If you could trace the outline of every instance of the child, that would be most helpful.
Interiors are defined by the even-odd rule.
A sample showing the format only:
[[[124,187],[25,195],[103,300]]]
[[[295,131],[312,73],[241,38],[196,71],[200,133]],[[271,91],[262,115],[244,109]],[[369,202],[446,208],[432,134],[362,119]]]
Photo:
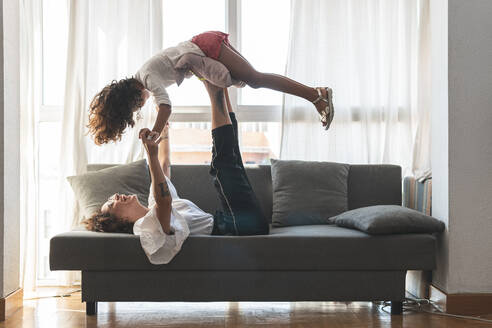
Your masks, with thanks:
[[[311,88],[281,75],[257,72],[246,59],[231,46],[228,40],[228,34],[216,31],[210,31],[195,36],[189,41],[182,42],[175,47],[165,49],[148,60],[139,70],[134,77],[113,82],[105,87],[95,96],[90,105],[89,122],[89,132],[93,135],[95,143],[99,145],[120,139],[127,126],[134,127],[133,112],[138,111],[145,103],[151,92],[154,97],[158,108],[158,115],[152,131],[157,132],[157,137],[166,124],[171,114],[171,102],[165,88],[174,83],[180,84],[185,78],[192,76],[190,70],[200,77],[202,75],[211,82],[221,87],[226,87],[230,85],[221,85],[221,81],[216,81],[213,71],[220,70],[222,66],[234,80],[243,82],[253,88],[268,88],[298,96],[312,102],[321,117],[322,124],[327,130],[333,120],[334,112],[332,101],[332,90],[328,88]],[[192,57],[190,55],[203,57],[201,70],[194,65],[183,65],[182,60],[184,56]]]

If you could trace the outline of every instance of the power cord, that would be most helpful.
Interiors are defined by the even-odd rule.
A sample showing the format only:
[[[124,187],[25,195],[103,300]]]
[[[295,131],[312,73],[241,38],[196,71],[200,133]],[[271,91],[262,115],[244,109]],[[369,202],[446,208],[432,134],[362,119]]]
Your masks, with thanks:
[[[474,320],[490,323],[492,323],[492,320],[473,316],[458,315],[445,313],[440,310],[435,303],[435,302],[429,299],[409,298],[405,298],[403,302],[403,312],[415,311],[416,312],[423,312],[431,314],[456,318]],[[382,302],[373,302],[382,306],[381,310],[389,314],[391,313],[385,309],[391,306],[391,301],[384,301]],[[435,311],[431,311],[423,308],[424,305],[429,305],[436,310]]]
[[[76,289],[78,290],[74,290],[67,293],[55,295],[42,296],[30,298],[24,298],[24,300],[32,300],[50,298],[62,298],[69,297],[76,293],[81,291],[81,289]]]

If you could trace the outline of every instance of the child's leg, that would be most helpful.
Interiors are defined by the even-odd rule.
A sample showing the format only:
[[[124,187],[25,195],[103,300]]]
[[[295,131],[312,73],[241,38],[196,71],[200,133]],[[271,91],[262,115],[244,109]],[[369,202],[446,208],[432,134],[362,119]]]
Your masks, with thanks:
[[[311,102],[318,98],[318,93],[315,88],[312,88],[281,75],[276,74],[264,73],[256,71],[250,63],[236,50],[226,43],[222,43],[219,55],[218,60],[227,67],[233,77],[244,82],[253,88],[268,88],[301,97]],[[326,105],[321,102],[319,102],[315,105],[317,110],[321,113],[323,109]],[[322,89],[322,96],[327,97],[326,90]]]

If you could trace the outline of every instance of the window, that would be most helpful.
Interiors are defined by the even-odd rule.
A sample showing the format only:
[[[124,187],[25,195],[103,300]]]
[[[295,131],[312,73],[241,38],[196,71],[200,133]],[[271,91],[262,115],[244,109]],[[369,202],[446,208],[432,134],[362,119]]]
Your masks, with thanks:
[[[42,101],[43,105],[59,107],[63,105],[63,99],[66,65],[62,64],[66,62],[67,43],[68,31],[68,14],[67,1],[53,0],[43,0],[42,37],[43,35],[42,46],[42,54],[43,84]]]
[[[283,75],[285,69],[290,9],[288,0],[249,0],[245,1],[227,0],[162,0],[163,34],[163,46],[168,47],[190,38],[201,31],[220,30],[230,33],[231,43],[259,70]],[[60,139],[64,88],[68,30],[68,9],[66,0],[43,0],[42,46],[44,51],[41,62],[43,73],[42,78],[43,92],[38,125],[39,137],[39,168],[38,199],[39,203],[38,262],[38,284],[50,284],[55,274],[50,272],[48,263],[49,241],[52,235],[52,228],[55,224],[57,179],[59,152],[55,141]],[[231,88],[230,93],[232,102],[239,119],[239,137],[245,163],[268,164],[270,158],[278,157],[280,145],[280,126],[282,97],[280,93],[267,90],[255,90],[248,87],[241,89]],[[176,164],[184,163],[209,164],[211,159],[210,112],[208,96],[199,80],[192,78],[184,81],[182,87],[173,86],[167,89],[173,102],[173,113],[171,131],[172,162]]]
[[[57,211],[58,197],[58,175],[59,159],[60,153],[58,147],[52,147],[56,144],[55,140],[60,140],[61,130],[61,122],[40,122],[38,126],[39,136],[39,165],[38,169],[39,173],[39,182],[37,191],[39,207],[38,208],[38,217],[39,221],[38,230],[38,259],[37,264],[38,280],[48,281],[53,278],[53,273],[49,269],[49,263],[48,259],[49,249],[49,241],[53,234],[53,228],[57,221],[55,215]]]
[[[179,163],[210,164],[211,158],[211,148],[212,140],[210,131],[212,125],[208,122],[171,122],[170,137],[172,152],[172,163]],[[238,125],[243,162],[247,164],[269,164],[269,159],[278,157],[280,142],[280,122],[245,122]]]
[[[249,0],[241,2],[241,13],[240,46],[242,55],[259,71],[280,74],[284,74],[286,62],[288,39],[290,7],[286,5],[284,0],[265,1],[261,0]],[[248,87],[241,90],[240,99],[240,105],[277,105],[282,103],[282,93],[271,90],[255,90]]]
[[[68,14],[67,1],[53,0],[43,0],[42,35],[42,57],[40,61],[42,68],[42,95],[38,126],[38,171],[39,181],[37,186],[38,208],[37,216],[39,220],[37,232],[38,253],[37,270],[37,279],[40,284],[48,284],[54,277],[54,273],[49,270],[49,241],[53,234],[53,228],[56,223],[56,214],[58,183],[59,161],[60,154],[58,144],[61,134],[61,114],[63,101],[65,74],[66,66],[59,63],[65,63],[66,57],[68,30]]]
[[[199,31],[217,30],[222,31],[226,31],[226,19],[225,12],[226,4],[224,0],[209,0],[205,1],[187,0],[163,0],[163,48],[167,48],[175,45],[185,40],[189,40]],[[197,78],[186,79],[183,83],[183,87],[172,86],[167,89],[174,106],[209,106],[209,98],[201,82]],[[185,18],[183,23],[183,16]]]
[[[231,43],[259,70],[284,75],[287,51],[290,10],[289,4],[282,0],[263,1],[259,0],[237,1],[227,1],[217,0],[204,2],[167,0],[163,2],[164,40],[164,47],[171,46],[183,40],[190,39],[196,31],[217,30],[229,31]],[[265,89],[257,90],[247,87],[240,89],[230,88],[231,100],[241,122],[249,122],[240,124],[241,135],[240,139],[242,152],[248,154],[243,156],[243,160],[248,163],[268,163],[268,158],[279,156],[280,138],[280,113],[282,101],[282,93]],[[193,78],[184,81],[186,88],[171,86],[168,90],[173,103],[175,118],[171,121],[196,121],[188,124],[172,124],[171,129],[173,163],[210,163],[210,137],[209,126],[195,122],[209,119],[209,99],[199,80]],[[187,11],[186,24],[176,32],[176,26],[180,26],[180,17],[174,13]],[[197,140],[207,140],[208,148]],[[193,11],[185,10],[191,6]],[[271,12],[277,12],[272,18]],[[203,16],[204,12],[211,13]]]

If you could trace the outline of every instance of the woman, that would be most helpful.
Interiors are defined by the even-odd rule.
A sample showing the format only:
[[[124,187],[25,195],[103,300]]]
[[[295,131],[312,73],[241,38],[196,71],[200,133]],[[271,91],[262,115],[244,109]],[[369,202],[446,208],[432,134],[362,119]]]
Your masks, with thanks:
[[[178,252],[189,234],[254,235],[269,233],[268,221],[264,216],[244,169],[238,143],[237,122],[231,108],[227,90],[215,86],[205,80],[205,85],[209,94],[212,106],[212,128],[213,146],[210,172],[224,211],[217,211],[215,216],[204,212],[189,200],[180,199],[169,178],[170,172],[168,126],[163,130],[160,136],[146,128],[139,132],[146,151],[152,179],[151,198],[148,208],[140,204],[136,196],[114,194],[102,206],[100,211],[84,222],[89,230],[105,232],[132,232],[140,236],[141,244],[151,263],[156,264],[169,263]],[[163,146],[155,142],[159,137],[163,140]]]

